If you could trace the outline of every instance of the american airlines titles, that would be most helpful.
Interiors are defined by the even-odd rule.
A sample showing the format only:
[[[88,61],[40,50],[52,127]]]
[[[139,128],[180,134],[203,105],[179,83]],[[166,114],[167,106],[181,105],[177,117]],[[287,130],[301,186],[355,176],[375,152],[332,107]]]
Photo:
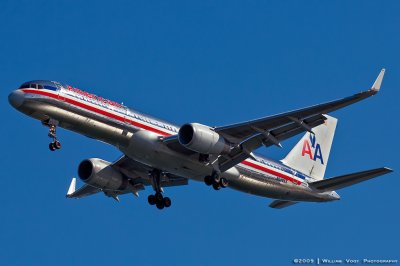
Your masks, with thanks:
[[[147,117],[137,114],[133,112],[126,112],[127,108],[121,104],[114,101],[110,100],[104,98],[81,90],[67,85],[68,92],[72,92],[81,99],[107,108],[113,107],[114,110],[123,114],[154,125],[177,133],[178,129],[177,128],[163,123],[159,121],[150,119]]]
[[[67,87],[69,92],[70,91],[71,91],[82,97],[83,99],[93,103],[95,103],[105,107],[113,106],[121,109],[125,109],[124,108],[121,104],[118,103],[93,94],[74,88],[68,85]]]

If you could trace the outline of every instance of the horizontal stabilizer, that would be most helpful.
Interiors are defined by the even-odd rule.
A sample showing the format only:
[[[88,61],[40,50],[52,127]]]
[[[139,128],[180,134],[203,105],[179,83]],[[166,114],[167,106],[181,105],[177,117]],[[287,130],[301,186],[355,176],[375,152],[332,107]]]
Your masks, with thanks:
[[[323,192],[326,191],[331,191],[340,189],[362,182],[376,177],[382,175],[392,172],[393,170],[386,167],[355,173],[345,175],[331,178],[315,182],[309,184],[311,187],[319,190]]]
[[[288,207],[297,203],[299,202],[291,201],[280,200],[276,200],[272,202],[272,203],[268,206],[272,208],[281,209],[287,207]]]

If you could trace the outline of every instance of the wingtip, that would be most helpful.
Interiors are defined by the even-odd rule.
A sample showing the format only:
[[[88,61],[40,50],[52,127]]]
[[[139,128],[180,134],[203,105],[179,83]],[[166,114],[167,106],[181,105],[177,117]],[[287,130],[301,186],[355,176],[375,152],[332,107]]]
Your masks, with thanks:
[[[371,88],[371,90],[375,92],[379,92],[382,82],[385,72],[385,68],[382,68],[382,69],[379,74],[377,78]]]
[[[389,173],[390,172],[394,172],[394,170],[388,167],[382,167]]]
[[[74,178],[76,177],[72,178],[69,188],[67,192],[66,197],[69,198],[76,190],[76,178]]]

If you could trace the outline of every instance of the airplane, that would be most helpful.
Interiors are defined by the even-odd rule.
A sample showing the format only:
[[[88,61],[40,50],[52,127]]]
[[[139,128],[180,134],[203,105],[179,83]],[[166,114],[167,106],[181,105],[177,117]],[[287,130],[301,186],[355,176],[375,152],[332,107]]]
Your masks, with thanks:
[[[119,195],[131,193],[136,196],[147,186],[151,186],[156,193],[148,195],[148,203],[160,209],[171,206],[171,198],[164,196],[164,187],[188,185],[188,179],[203,182],[217,190],[228,187],[242,192],[273,199],[270,207],[280,209],[302,202],[326,202],[339,200],[340,196],[335,191],[394,171],[385,167],[324,179],[325,172],[337,123],[337,119],[327,114],[370,97],[379,92],[385,71],[383,68],[370,89],[345,98],[245,122],[223,126],[213,127],[196,123],[189,123],[179,126],[131,109],[122,104],[56,81],[36,80],[24,83],[8,97],[9,103],[17,110],[41,122],[44,126],[48,127],[48,135],[52,140],[48,149],[55,151],[61,149],[61,143],[57,137],[56,129],[60,127],[112,145],[124,154],[113,163],[97,158],[84,159],[78,166],[78,176],[85,184],[76,190],[76,178],[72,178],[66,197],[78,199],[102,192],[107,196],[119,201]],[[253,153],[257,148],[275,146],[282,147],[281,142],[301,133],[306,133],[284,159],[278,161],[266,158]]]

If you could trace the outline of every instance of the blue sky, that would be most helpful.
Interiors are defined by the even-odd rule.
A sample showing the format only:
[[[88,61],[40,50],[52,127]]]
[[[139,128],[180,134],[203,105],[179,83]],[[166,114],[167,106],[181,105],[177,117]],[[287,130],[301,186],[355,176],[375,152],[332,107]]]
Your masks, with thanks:
[[[35,79],[57,80],[120,102],[142,111],[178,123],[197,122],[213,126],[239,122],[347,96],[369,88],[383,66],[387,69],[381,93],[363,102],[333,113],[339,120],[327,173],[328,177],[384,166],[398,170],[399,92],[400,5],[398,1],[97,1],[31,1],[3,0],[0,6],[0,71],[3,124],[1,132],[1,179],[0,260],[2,265],[231,265],[290,265],[293,258],[370,258],[399,259],[400,219],[398,203],[399,173],[394,173],[339,191],[342,201],[325,204],[301,204],[282,210],[268,209],[269,199],[256,197],[227,189],[215,192],[201,183],[191,182],[189,187],[166,188],[166,194],[173,199],[173,207],[161,212],[147,204],[148,188],[139,199],[125,195],[119,203],[100,195],[78,200],[67,200],[64,195],[80,161],[86,158],[97,157],[112,161],[121,155],[115,148],[62,129],[58,133],[63,145],[61,152],[51,153],[48,149],[47,129],[38,122],[12,109],[7,100],[8,93],[25,81]],[[277,159],[283,158],[299,137],[283,142],[284,148],[260,149],[261,154]]]

